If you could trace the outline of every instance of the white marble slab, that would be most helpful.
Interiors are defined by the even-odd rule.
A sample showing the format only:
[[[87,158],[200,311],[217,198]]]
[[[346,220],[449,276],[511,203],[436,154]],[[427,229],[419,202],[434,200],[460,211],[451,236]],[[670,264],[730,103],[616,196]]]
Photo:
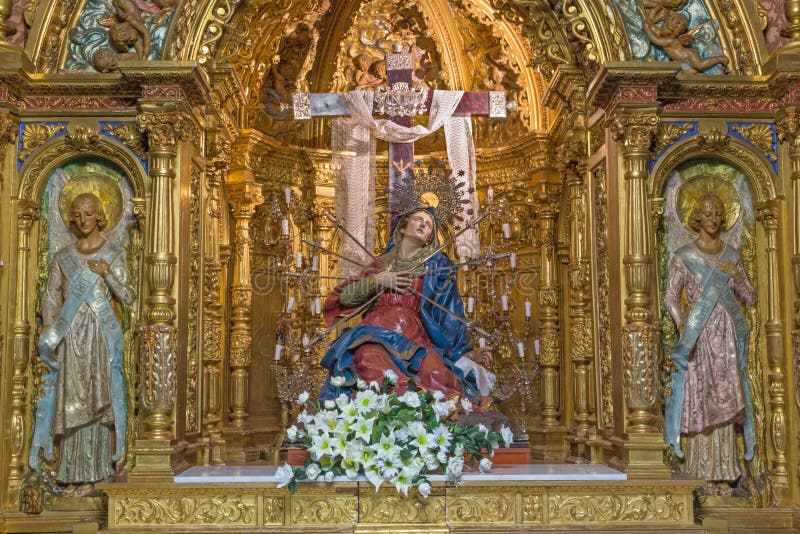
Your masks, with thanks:
[[[488,482],[493,481],[598,481],[627,480],[626,474],[601,464],[533,464],[529,465],[495,465],[489,473],[465,470],[462,477],[464,481]],[[198,466],[190,468],[174,478],[176,483],[262,483],[266,484],[277,483],[275,476],[276,466]],[[431,481],[446,481],[447,477],[443,475],[429,475]],[[336,477],[335,482],[348,482],[353,480],[344,477]],[[359,477],[357,481],[366,481],[365,477]]]

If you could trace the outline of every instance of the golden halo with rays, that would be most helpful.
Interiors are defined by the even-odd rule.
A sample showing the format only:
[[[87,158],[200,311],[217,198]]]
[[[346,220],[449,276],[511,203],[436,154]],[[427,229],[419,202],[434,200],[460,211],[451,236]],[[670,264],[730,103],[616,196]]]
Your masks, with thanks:
[[[419,196],[419,203],[424,206],[428,206],[433,208],[437,208],[440,202],[438,196],[433,192],[429,191],[424,193]]]
[[[692,233],[698,233],[690,227],[688,219],[698,199],[708,193],[714,193],[722,200],[725,210],[726,221],[722,231],[728,231],[733,227],[739,217],[740,209],[740,198],[733,184],[719,176],[708,174],[701,174],[683,182],[679,188],[676,200],[676,206],[677,214],[682,224]]]
[[[123,214],[123,197],[121,189],[115,180],[109,176],[98,172],[84,172],[65,183],[59,195],[58,207],[62,220],[69,229],[72,218],[70,208],[72,203],[77,196],[84,193],[90,193],[96,196],[101,202],[108,224],[100,231],[105,233],[114,228],[119,221]]]

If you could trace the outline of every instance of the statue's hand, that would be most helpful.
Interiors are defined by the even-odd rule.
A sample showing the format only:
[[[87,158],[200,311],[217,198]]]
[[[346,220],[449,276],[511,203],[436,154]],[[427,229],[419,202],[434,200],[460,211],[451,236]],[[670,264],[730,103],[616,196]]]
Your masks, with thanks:
[[[108,264],[103,260],[89,260],[87,263],[90,269],[97,274],[101,276],[104,276],[110,272],[110,268]]]
[[[388,268],[375,274],[374,279],[378,287],[388,290],[401,292],[410,287],[411,283],[410,273],[406,271],[395,272]]]
[[[480,365],[485,367],[491,364],[493,360],[492,352],[487,348],[479,348],[464,354],[463,356],[472,360]]]
[[[721,270],[731,278],[737,278],[740,273],[737,267],[733,262],[727,261],[721,261],[717,263]]]

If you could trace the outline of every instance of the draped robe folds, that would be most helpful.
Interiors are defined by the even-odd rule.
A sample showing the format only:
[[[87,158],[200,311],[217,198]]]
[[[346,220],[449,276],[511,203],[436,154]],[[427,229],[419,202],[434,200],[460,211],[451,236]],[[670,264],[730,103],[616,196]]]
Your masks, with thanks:
[[[121,247],[108,242],[92,254],[81,254],[73,244],[63,248],[54,256],[42,301],[42,312],[45,325],[38,345],[40,358],[50,367],[45,379],[44,394],[37,405],[36,421],[29,463],[34,469],[38,468],[38,453],[41,448],[46,458],[53,461],[53,436],[61,436],[56,479],[66,484],[95,482],[106,478],[115,472],[112,463],[119,460],[124,452],[126,407],[124,379],[122,373],[122,330],[111,306],[112,295],[127,305],[133,301],[133,292],[128,286],[126,255]],[[109,272],[103,277],[88,268],[88,260],[104,260],[109,266]]]
[[[384,369],[393,369],[400,377],[397,390],[405,389],[409,380],[427,389],[438,390],[448,395],[463,394],[478,401],[479,395],[472,375],[466,376],[455,364],[463,355],[471,350],[468,333],[463,323],[413,293],[403,294],[387,292],[379,297],[358,325],[345,331],[332,345],[320,364],[330,371],[330,376],[343,376],[346,384],[340,388],[332,385],[329,379],[322,388],[320,399],[330,399],[352,388],[358,379],[379,379]],[[413,285],[425,296],[457,315],[463,317],[463,304],[455,283],[454,270],[448,269],[452,264],[445,254],[439,252],[426,262],[424,276],[413,278]],[[353,312],[354,308],[346,308],[340,301],[341,292],[348,282],[337,287],[326,300],[324,308],[325,321],[330,325],[339,317]],[[381,257],[360,273],[358,279],[369,277],[384,268]]]
[[[668,283],[666,291],[666,304],[671,311],[680,309],[681,292],[685,290],[690,308],[683,335],[673,351],[673,362],[677,368],[671,375],[671,395],[666,399],[665,420],[667,440],[680,458],[684,455],[680,447],[680,433],[688,434],[685,472],[709,480],[735,480],[740,474],[737,458],[734,425],[742,424],[745,444],[745,460],[753,459],[754,442],[752,394],[747,376],[746,360],[749,334],[739,301],[749,306],[756,302],[756,294],[743,268],[738,250],[727,245],[719,255],[704,254],[692,242],[678,249],[670,262]],[[741,275],[731,279],[716,265],[720,261],[732,261]]]

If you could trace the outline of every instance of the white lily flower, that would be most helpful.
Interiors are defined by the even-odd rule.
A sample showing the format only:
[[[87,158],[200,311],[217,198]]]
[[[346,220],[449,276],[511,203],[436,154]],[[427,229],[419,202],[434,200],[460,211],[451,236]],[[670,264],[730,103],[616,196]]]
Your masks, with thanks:
[[[434,413],[440,418],[449,416],[452,410],[450,408],[447,402],[435,402],[432,406]]]
[[[301,405],[305,404],[309,401],[310,395],[307,391],[304,391],[298,396],[297,403]]]
[[[289,440],[294,441],[297,439],[300,433],[299,429],[294,425],[292,425],[287,429],[286,433]]]
[[[346,380],[344,376],[335,376],[330,379],[332,385],[336,387],[340,387],[344,385]]]
[[[330,399],[324,401],[324,407],[329,410],[334,410],[332,409],[336,408],[336,404],[334,400],[330,400]]]
[[[463,470],[464,464],[463,457],[459,456],[455,456],[450,458],[446,469],[446,475],[452,479],[460,479]]]
[[[333,482],[335,477],[334,473],[331,471],[327,471],[324,475],[324,481],[328,483]]]
[[[394,484],[398,491],[403,493],[403,495],[407,497],[408,491],[412,484],[412,476],[404,470],[402,470],[390,481]]]
[[[389,369],[385,369],[383,373],[384,378],[388,380],[391,384],[397,384],[399,378],[397,374],[393,370]]]
[[[488,435],[489,429],[483,424],[478,424],[478,431],[483,433],[485,438],[486,435]]]
[[[446,426],[441,423],[438,427],[433,430],[433,434],[436,444],[442,452],[448,450],[450,444],[452,439],[452,434]]]
[[[354,423],[353,428],[355,432],[355,437],[362,439],[366,442],[370,441],[375,419],[373,417],[368,419],[359,419]]]
[[[438,390],[435,390],[432,394],[433,397],[436,402],[440,401],[445,398],[445,397],[444,393]]]
[[[470,413],[472,410],[472,404],[470,400],[466,398],[462,398],[461,401],[461,406],[465,413]]]
[[[428,482],[424,481],[418,485],[418,490],[420,494],[423,498],[427,498],[430,496],[431,490],[431,486]]]
[[[350,402],[350,399],[346,394],[342,393],[336,398],[336,402],[337,406],[341,409],[345,408]]]
[[[306,468],[306,475],[309,480],[315,480],[320,475],[321,471],[321,467],[316,463],[310,463]]]
[[[294,469],[287,462],[284,466],[278,467],[275,474],[275,478],[277,479],[278,483],[277,487],[281,488],[289,484],[294,478]]]
[[[357,389],[361,390],[365,390],[368,386],[366,382],[363,380],[359,378],[356,383],[357,385]]]
[[[484,458],[480,461],[479,465],[479,469],[481,473],[485,473],[489,471],[492,467],[492,463],[488,458]]]
[[[421,406],[421,402],[419,396],[416,392],[411,391],[407,391],[401,396],[397,399],[412,408],[417,408]]]

